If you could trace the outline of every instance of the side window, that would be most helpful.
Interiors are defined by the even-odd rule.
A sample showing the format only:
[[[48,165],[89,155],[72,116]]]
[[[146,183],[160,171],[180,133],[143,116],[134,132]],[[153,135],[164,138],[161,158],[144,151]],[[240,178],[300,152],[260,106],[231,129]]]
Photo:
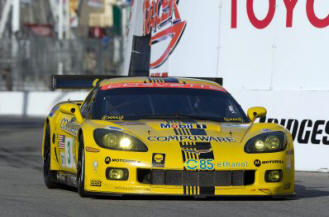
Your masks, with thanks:
[[[89,119],[91,115],[91,111],[93,102],[95,98],[96,92],[97,94],[97,89],[95,89],[90,92],[81,108],[81,113],[84,118]]]

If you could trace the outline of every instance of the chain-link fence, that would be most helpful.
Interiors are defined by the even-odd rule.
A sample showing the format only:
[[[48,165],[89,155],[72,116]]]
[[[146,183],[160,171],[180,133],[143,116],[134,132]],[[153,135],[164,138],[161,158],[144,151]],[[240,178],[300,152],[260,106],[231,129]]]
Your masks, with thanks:
[[[40,37],[34,36],[27,39],[0,39],[0,90],[12,90],[16,91],[35,90],[48,90],[50,85],[51,74],[115,74],[122,61],[122,42],[120,38],[98,40],[90,39],[60,40],[49,37]]]

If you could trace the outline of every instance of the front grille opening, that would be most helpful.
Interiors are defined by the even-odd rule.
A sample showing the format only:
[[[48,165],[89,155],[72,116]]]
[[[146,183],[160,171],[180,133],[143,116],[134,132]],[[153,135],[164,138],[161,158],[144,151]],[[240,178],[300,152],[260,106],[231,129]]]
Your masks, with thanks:
[[[250,185],[254,184],[255,180],[255,171],[245,171],[244,180],[244,185]]]
[[[255,171],[251,170],[237,171],[194,171],[172,170],[162,170],[154,169],[156,170],[144,169],[137,169],[137,181],[143,184],[162,185],[172,185],[195,186],[209,187],[218,186],[241,186],[252,185],[255,180]]]
[[[138,169],[137,172],[137,178],[138,182],[145,184],[151,184],[151,170],[147,169]]]

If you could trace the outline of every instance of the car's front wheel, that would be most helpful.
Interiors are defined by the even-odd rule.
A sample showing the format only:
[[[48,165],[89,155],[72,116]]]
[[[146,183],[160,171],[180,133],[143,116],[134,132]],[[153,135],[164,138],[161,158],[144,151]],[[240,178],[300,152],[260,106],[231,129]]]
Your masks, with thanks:
[[[56,182],[57,178],[57,174],[56,171],[52,171],[50,170],[51,156],[51,148],[50,129],[49,124],[47,124],[44,136],[44,153],[43,168],[44,182],[48,189],[49,188],[53,188],[57,187],[57,183]]]
[[[84,187],[85,181],[85,158],[84,145],[82,135],[81,135],[79,139],[79,153],[78,157],[77,174],[77,184],[78,192],[81,197],[85,197],[87,196],[87,192],[86,192]]]

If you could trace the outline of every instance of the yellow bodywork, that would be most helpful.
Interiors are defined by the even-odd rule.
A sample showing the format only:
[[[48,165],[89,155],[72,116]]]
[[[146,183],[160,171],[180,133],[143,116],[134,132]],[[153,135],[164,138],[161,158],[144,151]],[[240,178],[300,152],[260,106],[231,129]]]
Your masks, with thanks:
[[[64,112],[66,108],[58,109],[62,105],[75,103],[78,108],[83,102],[66,102],[55,106],[45,122],[44,131],[49,123],[51,135],[51,164],[50,169],[56,171],[60,174],[77,174],[79,136],[83,137],[85,149],[85,190],[92,193],[160,195],[213,195],[218,196],[231,195],[236,196],[241,195],[271,196],[290,195],[294,194],[294,150],[292,137],[288,131],[279,125],[266,123],[221,123],[210,121],[196,120],[196,123],[205,126],[206,136],[212,138],[231,138],[227,139],[210,141],[213,158],[205,162],[199,159],[200,154],[195,147],[196,142],[200,142],[205,137],[194,137],[189,129],[184,128],[185,124],[178,121],[174,123],[169,123],[165,120],[147,120],[127,121],[118,119],[114,120],[78,120],[70,111]],[[254,182],[247,185],[205,186],[201,183],[196,184],[162,185],[142,183],[138,178],[138,171],[143,169],[150,171],[181,171],[181,174],[192,172],[196,174],[203,172],[210,172],[226,171],[232,174],[243,174],[250,170],[254,175]],[[110,128],[115,128],[127,134],[134,136],[148,146],[148,152],[141,152],[117,151],[102,148],[96,144],[93,134],[95,129]],[[265,131],[280,131],[285,133],[288,140],[286,149],[282,152],[249,154],[245,152],[244,148],[247,141],[257,135],[261,134]],[[126,168],[129,172],[128,181],[114,181],[106,178],[106,171],[108,167],[115,168]],[[270,183],[265,181],[265,174],[266,170],[283,170],[283,179],[277,183]],[[149,79],[142,78],[123,78],[100,81],[100,86],[116,83],[143,82]],[[182,78],[179,83],[192,83],[218,85],[213,82]],[[178,138],[183,138],[184,148],[179,140],[167,138]],[[259,113],[265,112],[258,108]],[[63,143],[63,135],[66,139]]]

